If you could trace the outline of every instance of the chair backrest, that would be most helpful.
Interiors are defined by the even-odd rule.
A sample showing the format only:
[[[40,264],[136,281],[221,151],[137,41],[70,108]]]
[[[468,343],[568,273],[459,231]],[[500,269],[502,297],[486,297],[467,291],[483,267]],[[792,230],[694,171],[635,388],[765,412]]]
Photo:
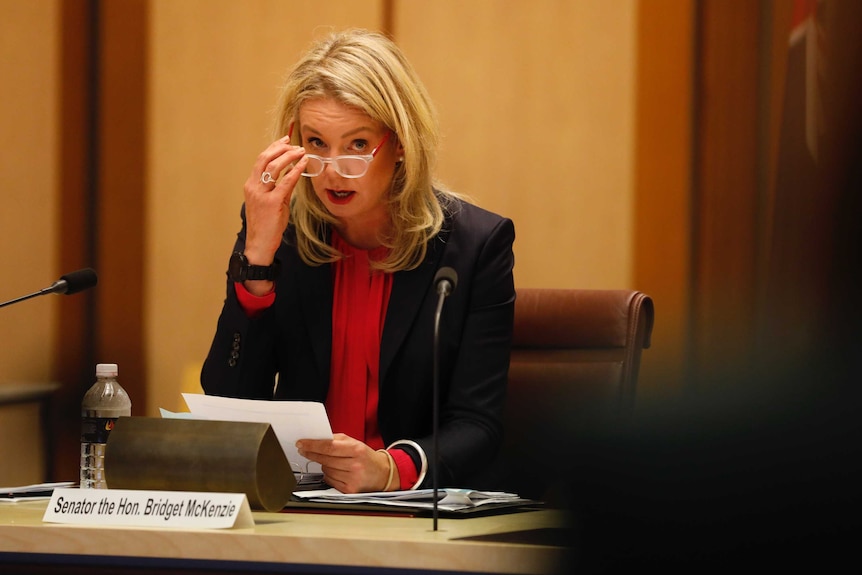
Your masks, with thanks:
[[[543,497],[542,475],[551,470],[540,467],[553,464],[554,448],[549,449],[548,442],[553,445],[560,427],[570,425],[574,419],[594,417],[598,413],[625,417],[633,408],[642,349],[649,347],[654,318],[653,302],[650,297],[638,291],[622,290],[520,289],[517,294],[506,406],[504,416],[505,434],[503,457],[506,469],[504,487],[532,497]],[[556,453],[564,456],[558,444]]]

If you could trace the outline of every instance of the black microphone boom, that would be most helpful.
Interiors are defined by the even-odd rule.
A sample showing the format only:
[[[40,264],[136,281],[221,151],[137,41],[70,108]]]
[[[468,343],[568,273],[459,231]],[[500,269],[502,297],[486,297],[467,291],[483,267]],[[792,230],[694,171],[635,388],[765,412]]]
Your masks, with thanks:
[[[439,417],[439,341],[440,337],[439,332],[442,310],[445,298],[451,294],[457,286],[457,273],[452,267],[444,267],[439,269],[435,276],[434,281],[439,298],[434,319],[433,346],[433,427],[432,431],[433,439],[433,458],[432,477],[433,499],[433,530],[438,531],[438,476],[439,458],[438,433]]]
[[[90,268],[84,268],[64,275],[47,289],[49,293],[61,293],[67,295],[71,295],[95,286],[98,280],[96,272]]]
[[[64,275],[50,286],[36,292],[15,299],[0,303],[0,308],[32,298],[52,293],[70,295],[86,290],[95,286],[98,280],[96,272],[90,268],[84,268]]]
[[[450,295],[456,289],[458,279],[457,272],[452,268],[447,266],[439,269],[435,276],[434,282],[435,282],[437,293],[446,296]]]

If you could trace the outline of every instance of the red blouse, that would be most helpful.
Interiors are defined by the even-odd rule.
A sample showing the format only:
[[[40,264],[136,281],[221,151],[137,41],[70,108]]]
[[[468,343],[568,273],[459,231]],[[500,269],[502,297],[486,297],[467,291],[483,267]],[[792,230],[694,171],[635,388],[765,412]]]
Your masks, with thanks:
[[[380,342],[392,283],[392,275],[371,270],[369,261],[383,259],[389,250],[383,247],[368,251],[354,248],[333,231],[332,238],[333,247],[346,256],[334,264],[334,293],[332,315],[332,347],[330,385],[326,401],[326,407],[333,430],[361,440],[374,449],[385,448],[377,423]]]

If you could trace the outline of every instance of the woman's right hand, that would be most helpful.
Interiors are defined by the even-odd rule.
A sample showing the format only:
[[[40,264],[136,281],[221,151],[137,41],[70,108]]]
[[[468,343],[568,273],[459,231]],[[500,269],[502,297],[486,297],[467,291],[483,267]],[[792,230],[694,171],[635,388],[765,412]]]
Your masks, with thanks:
[[[258,157],[251,173],[244,186],[246,225],[246,237],[244,253],[250,264],[265,266],[271,265],[289,221],[289,207],[292,193],[307,163],[304,148],[290,145],[288,135],[270,144]],[[272,282],[264,281],[247,281],[244,285],[250,292],[260,295],[272,290]],[[291,168],[278,180],[280,174],[289,167]]]

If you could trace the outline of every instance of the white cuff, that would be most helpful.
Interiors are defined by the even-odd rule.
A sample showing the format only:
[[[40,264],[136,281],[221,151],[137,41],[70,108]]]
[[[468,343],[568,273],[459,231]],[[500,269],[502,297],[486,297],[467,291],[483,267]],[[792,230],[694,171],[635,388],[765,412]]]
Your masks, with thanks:
[[[428,468],[428,463],[426,455],[423,449],[414,441],[405,439],[393,442],[387,449],[391,449],[399,445],[408,445],[417,451],[419,455],[421,463],[421,468],[416,483],[409,490],[413,490],[419,487],[425,478]]]

